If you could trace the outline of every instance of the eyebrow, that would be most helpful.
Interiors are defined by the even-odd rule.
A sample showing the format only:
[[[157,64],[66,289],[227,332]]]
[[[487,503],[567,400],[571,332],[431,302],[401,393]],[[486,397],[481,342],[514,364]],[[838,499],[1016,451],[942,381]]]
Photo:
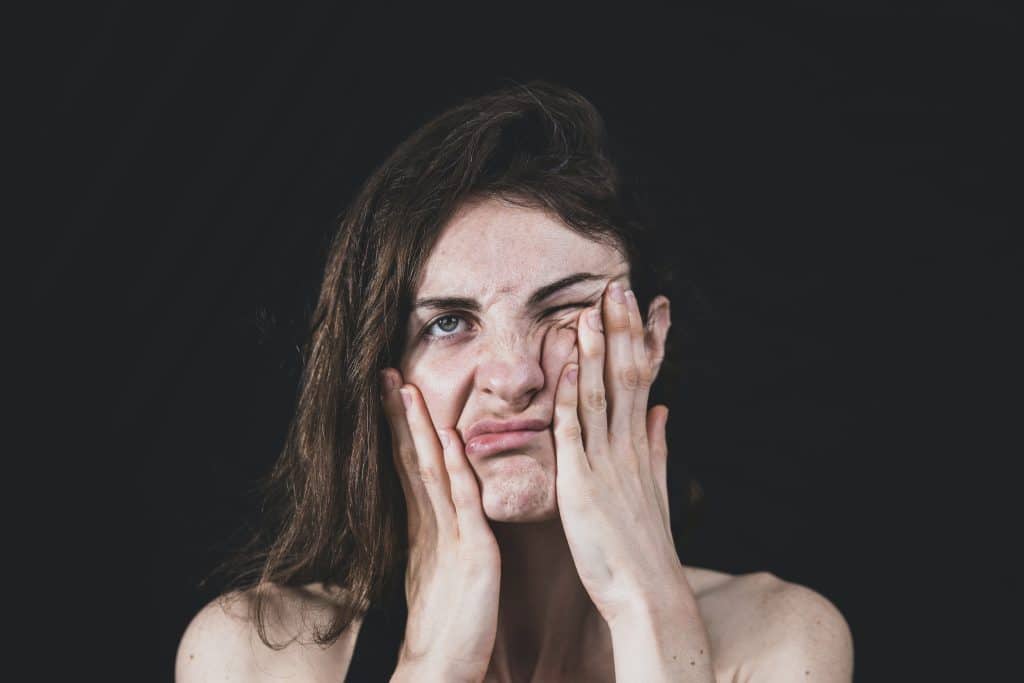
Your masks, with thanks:
[[[607,279],[608,275],[583,272],[578,272],[543,286],[534,291],[527,300],[527,308],[536,308],[547,299],[562,290],[579,283]],[[462,297],[433,297],[415,300],[414,309],[423,308],[460,308],[471,311],[478,312],[481,308],[480,304],[474,299]],[[615,279],[627,273],[621,273],[610,278]]]

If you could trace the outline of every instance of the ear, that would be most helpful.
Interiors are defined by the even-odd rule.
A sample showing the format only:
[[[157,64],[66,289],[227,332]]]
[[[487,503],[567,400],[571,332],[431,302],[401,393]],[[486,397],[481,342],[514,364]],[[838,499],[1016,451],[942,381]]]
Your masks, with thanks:
[[[645,346],[653,367],[655,379],[658,375],[665,353],[665,343],[668,331],[671,325],[670,302],[668,298],[662,295],[658,295],[650,302],[645,327]]]

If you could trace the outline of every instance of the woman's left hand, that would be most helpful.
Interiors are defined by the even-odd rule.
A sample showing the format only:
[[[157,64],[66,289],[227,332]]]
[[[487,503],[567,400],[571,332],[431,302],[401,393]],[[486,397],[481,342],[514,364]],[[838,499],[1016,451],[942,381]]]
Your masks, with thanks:
[[[664,405],[647,409],[649,391],[661,359],[650,359],[636,297],[614,282],[607,289],[600,304],[581,313],[577,330],[579,364],[569,362],[562,370],[556,394],[553,426],[557,463],[556,489],[561,520],[580,579],[598,610],[608,623],[639,604],[653,605],[685,595],[690,590],[673,542],[670,526],[666,477],[667,447],[665,430],[668,410]]]

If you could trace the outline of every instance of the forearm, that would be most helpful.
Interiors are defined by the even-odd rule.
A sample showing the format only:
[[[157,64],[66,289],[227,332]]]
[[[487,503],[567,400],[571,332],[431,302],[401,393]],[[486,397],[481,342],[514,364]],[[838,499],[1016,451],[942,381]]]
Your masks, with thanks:
[[[716,683],[712,666],[709,636],[692,597],[685,595],[660,602],[639,600],[634,609],[610,622],[616,680],[628,681]]]

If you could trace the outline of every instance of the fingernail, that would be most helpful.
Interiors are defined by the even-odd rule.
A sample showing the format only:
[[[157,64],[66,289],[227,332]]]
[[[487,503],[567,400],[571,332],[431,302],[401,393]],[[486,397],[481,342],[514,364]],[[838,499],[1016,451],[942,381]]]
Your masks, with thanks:
[[[635,295],[631,289],[626,291],[624,295],[630,306],[633,306],[636,302]]]
[[[567,372],[567,380],[570,385],[576,385],[578,372],[578,366],[573,365]]]
[[[400,392],[403,403],[406,409],[408,409],[411,407],[412,399],[410,390],[403,388],[399,390]]]
[[[610,295],[613,301],[620,304],[625,303],[625,297],[623,288],[620,282],[613,282],[610,287]]]
[[[603,325],[601,312],[599,308],[595,307],[590,310],[587,314],[587,323],[592,330],[599,332],[603,331]]]

